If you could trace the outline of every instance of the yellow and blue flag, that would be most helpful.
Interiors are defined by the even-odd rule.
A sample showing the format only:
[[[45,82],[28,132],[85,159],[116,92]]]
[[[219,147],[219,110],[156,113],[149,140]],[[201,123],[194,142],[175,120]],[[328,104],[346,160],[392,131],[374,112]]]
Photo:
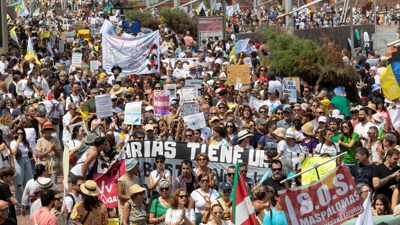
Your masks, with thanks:
[[[106,12],[108,13],[113,7],[112,3],[110,2],[108,6],[103,10],[103,13],[107,13]]]
[[[15,11],[20,11],[24,6],[23,1],[19,1],[19,2],[14,3],[10,6],[15,7]]]
[[[398,98],[400,98],[400,61],[396,61],[387,66],[386,70],[380,75],[382,88],[383,93],[388,100],[392,101]]]
[[[19,43],[18,38],[16,34],[15,29],[19,28],[16,26],[14,26],[10,31],[10,36],[12,39],[13,40],[17,43]]]
[[[35,60],[38,65],[42,65],[41,64],[34,52],[33,45],[31,40],[31,36],[30,38],[29,36],[27,48],[27,52],[25,56],[25,60],[28,60],[29,61],[32,57],[36,59]]]

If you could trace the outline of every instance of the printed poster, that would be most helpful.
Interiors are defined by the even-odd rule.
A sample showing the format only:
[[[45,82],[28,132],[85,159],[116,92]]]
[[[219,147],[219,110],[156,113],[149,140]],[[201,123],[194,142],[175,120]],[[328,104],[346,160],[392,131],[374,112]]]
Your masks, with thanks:
[[[154,91],[154,114],[157,115],[169,115],[169,109],[170,95],[168,90],[164,90],[160,91]]]
[[[135,125],[141,125],[141,117],[142,101],[138,101],[140,102],[131,102],[126,104],[125,109],[124,124]]]

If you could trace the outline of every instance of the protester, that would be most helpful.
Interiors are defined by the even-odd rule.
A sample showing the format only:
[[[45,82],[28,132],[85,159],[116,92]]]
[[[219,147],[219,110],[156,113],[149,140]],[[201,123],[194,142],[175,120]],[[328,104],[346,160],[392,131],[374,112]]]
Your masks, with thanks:
[[[171,208],[167,210],[166,215],[165,221],[167,225],[180,224],[191,225],[195,225],[196,221],[195,214],[193,209],[189,208],[188,192],[185,189],[181,188],[177,188],[179,189],[175,190],[172,196],[171,203]]]
[[[160,196],[152,201],[151,207],[150,211],[149,222],[153,224],[159,224],[163,222],[165,222],[166,215],[166,211],[170,208],[171,200],[171,194],[172,186],[170,181],[168,180],[161,180],[158,184],[158,189],[160,193]]]
[[[15,207],[18,203],[17,199],[13,197],[13,194],[11,193],[10,186],[14,175],[14,171],[10,168],[8,167],[4,167],[0,169],[0,200],[5,201],[6,201],[9,207],[9,212],[8,217],[16,223],[17,223],[17,220]]]
[[[271,199],[271,203],[274,207],[267,213],[266,214],[263,221],[263,225],[282,224],[288,224],[286,218],[284,211],[283,213],[283,208],[280,197],[279,198],[278,191],[285,189],[283,187],[279,187],[276,189],[274,189],[274,194],[272,198]]]
[[[134,223],[140,225],[145,225],[147,221],[147,216],[146,207],[144,203],[143,205],[143,200],[145,193],[146,189],[141,187],[137,184],[133,184],[129,189],[130,199],[126,202],[125,203],[123,209],[122,224],[125,225],[132,224]]]
[[[81,176],[77,176],[71,179],[72,189],[70,193],[69,194],[65,196],[64,201],[62,205],[61,211],[63,215],[64,219],[65,217],[69,225],[74,225],[73,221],[70,217],[72,210],[74,206],[78,201],[82,200],[82,193],[80,187],[81,185],[85,183],[85,179]]]
[[[40,209],[34,212],[31,216],[31,224],[34,225],[44,224],[51,225],[51,224],[58,225],[58,221],[56,215],[52,213],[51,212],[51,211],[54,206],[55,202],[54,197],[55,199],[55,193],[57,193],[53,190],[46,190],[41,193],[41,198],[40,200],[42,205]]]

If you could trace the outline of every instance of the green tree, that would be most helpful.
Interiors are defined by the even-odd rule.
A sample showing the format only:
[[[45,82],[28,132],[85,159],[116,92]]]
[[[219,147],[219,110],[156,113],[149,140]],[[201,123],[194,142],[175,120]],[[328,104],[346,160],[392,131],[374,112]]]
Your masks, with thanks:
[[[348,96],[352,96],[355,101],[360,101],[357,91],[356,84],[360,78],[356,71],[349,65],[344,64],[340,55],[340,46],[334,43],[327,37],[322,37],[323,45],[321,46],[310,40],[284,34],[271,30],[264,29],[257,32],[265,38],[269,51],[274,57],[263,56],[262,63],[265,67],[277,72],[279,74],[283,73],[291,77],[300,77],[310,85],[319,85],[330,88],[334,88],[340,86],[344,86]]]
[[[165,7],[161,9],[159,13],[161,17],[161,21],[169,28],[173,31],[178,34],[183,34],[187,33],[185,32],[189,30],[191,35],[196,37],[197,35],[197,23],[195,19],[189,17],[183,10],[179,10],[175,8]]]
[[[160,23],[157,19],[153,17],[151,13],[147,12],[135,11],[127,11],[125,14],[125,19],[126,21],[135,20],[139,20],[141,24],[141,27],[156,30],[160,28],[158,27]]]

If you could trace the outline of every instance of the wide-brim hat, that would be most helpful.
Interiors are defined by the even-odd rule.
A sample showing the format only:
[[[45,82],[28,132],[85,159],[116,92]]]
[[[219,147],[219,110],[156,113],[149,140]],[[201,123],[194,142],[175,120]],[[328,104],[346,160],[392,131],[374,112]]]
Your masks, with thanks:
[[[81,190],[83,194],[90,196],[96,196],[100,193],[100,189],[98,188],[97,183],[92,180],[87,180],[84,184],[80,185],[80,190]]]
[[[42,190],[45,189],[49,189],[53,187],[53,183],[51,179],[50,178],[40,177],[37,180],[37,182]]]
[[[284,139],[286,138],[286,130],[283,128],[278,128],[272,133],[275,135]]]
[[[132,185],[129,189],[129,191],[130,195],[131,195],[145,191],[146,189],[137,184]]]
[[[56,130],[57,129],[53,128],[52,123],[48,121],[49,122],[45,122],[41,130],[41,133],[44,133],[46,129],[52,129],[52,132],[56,132]]]
[[[374,111],[376,111],[376,105],[370,102],[369,102],[367,106],[366,107],[373,110]]]
[[[247,129],[240,131],[238,134],[238,140],[236,141],[239,141],[247,137],[253,136],[251,132],[248,130]]]
[[[382,114],[378,112],[378,113],[373,114],[372,117],[376,122],[381,123],[383,122],[383,118]]]
[[[117,69],[121,72],[120,73],[122,72],[122,68],[117,65],[115,65],[111,68],[111,72],[114,73],[114,70]]]
[[[110,92],[111,95],[117,95],[121,93],[121,92],[125,89],[118,84],[115,84]]]
[[[304,124],[301,128],[302,132],[307,135],[310,136],[312,136],[314,133],[313,134],[314,126],[311,122],[308,122]]]

